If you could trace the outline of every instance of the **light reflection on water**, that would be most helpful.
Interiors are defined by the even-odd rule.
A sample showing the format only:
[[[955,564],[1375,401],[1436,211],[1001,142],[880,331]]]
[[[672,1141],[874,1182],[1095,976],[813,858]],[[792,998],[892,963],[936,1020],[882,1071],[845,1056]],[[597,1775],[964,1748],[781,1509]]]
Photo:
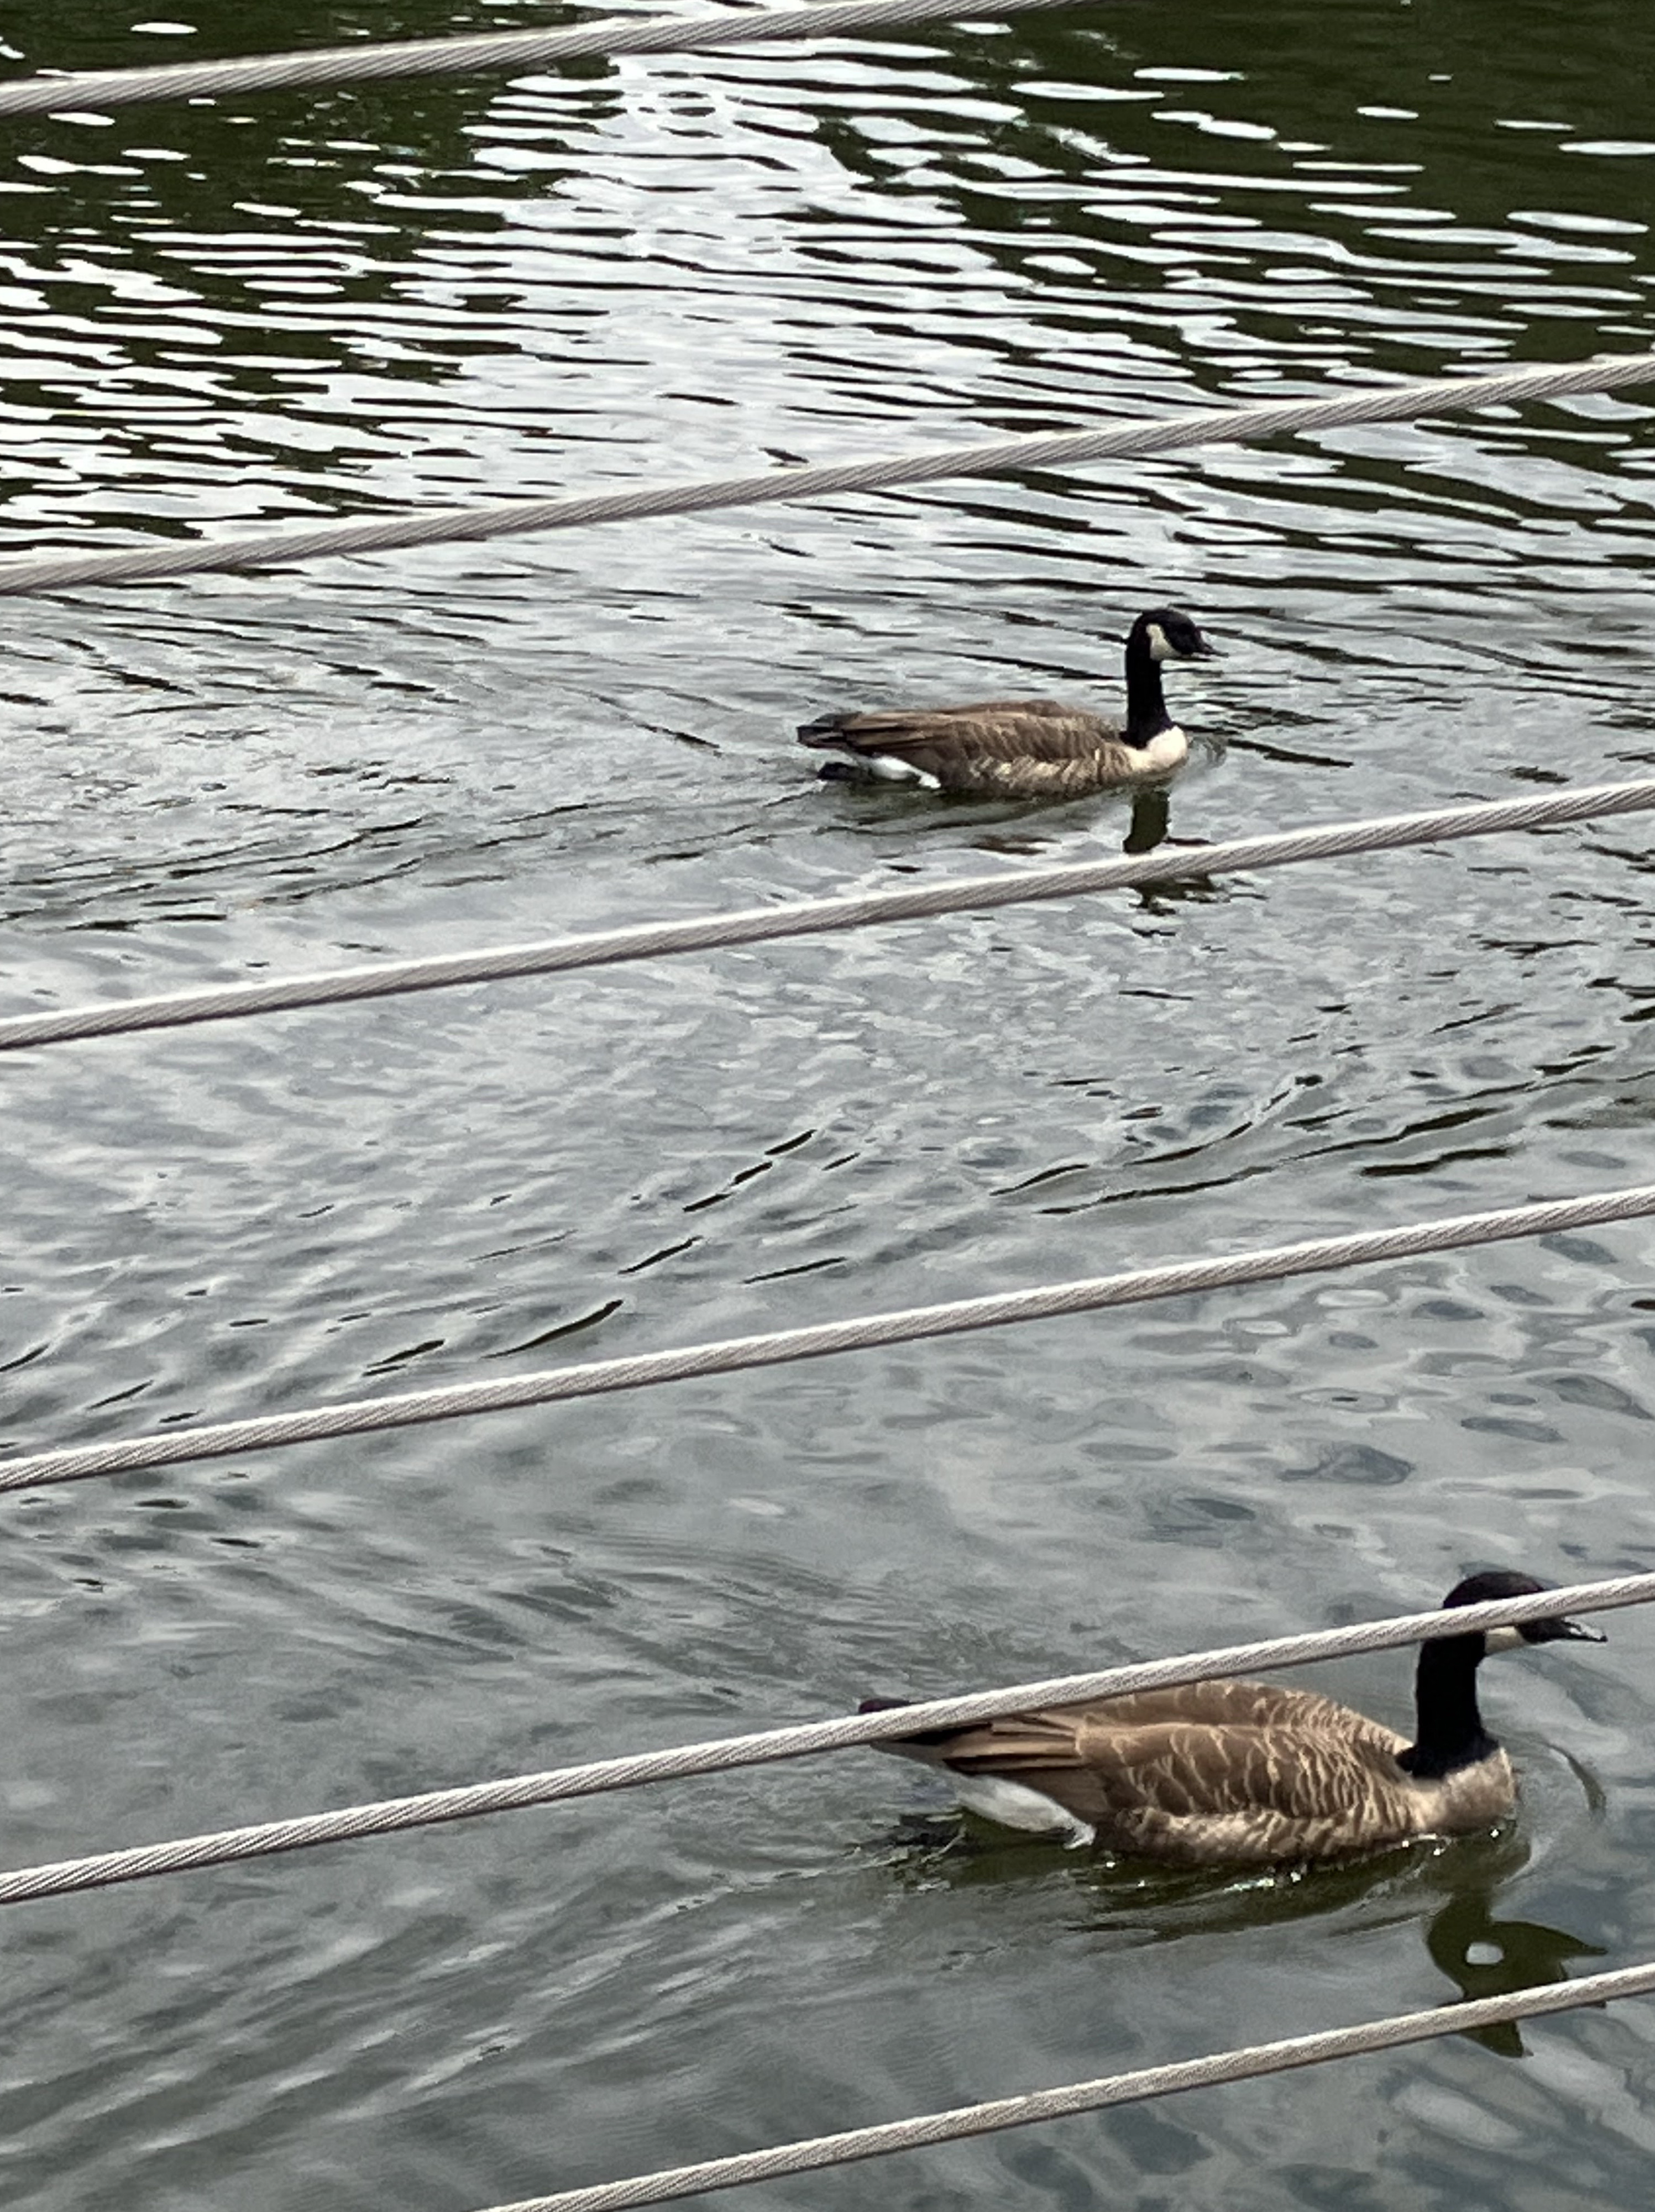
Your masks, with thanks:
[[[1652,342],[1637,0],[1411,9],[1203,1],[793,49],[18,126],[0,174],[0,533],[7,548],[702,474]],[[1638,773],[1651,759],[1649,401],[1638,393],[1134,465],[0,607],[7,1006],[438,948]],[[1649,864],[1640,823],[1205,884],[48,1056],[6,1068],[11,1215],[0,1285],[5,1445],[15,1449],[654,1346],[1647,1176]],[[10,1501],[7,1864],[841,1708],[872,1686],[923,1692],[1407,1608],[1490,1560],[1559,1577],[1645,1568],[1651,1294],[1640,1227]],[[1646,1954],[1647,1629],[1626,1615],[1607,1650],[1491,1671],[1487,1707],[1526,1773],[1524,1810],[1500,1838],[1295,1883],[1153,1882],[930,1820],[888,1762],[848,1758],[20,1911],[12,1917],[3,2170],[17,2205],[460,2206],[1362,2016]],[[890,2165],[880,2203],[1551,2206],[1563,2172],[1613,2207],[1647,2193],[1642,2027],[1630,2008],[1524,2031],[1528,2064],[1455,2045]],[[840,700],[1115,690],[1132,614],[1168,598],[1195,608],[1229,657],[1177,680],[1199,747],[1168,805],[951,806],[813,784],[791,726]],[[457,15],[197,8],[195,37],[28,17],[9,32],[27,66],[83,66],[465,25]],[[1383,1655],[1328,1686],[1393,1718],[1406,1698]],[[857,2181],[817,2177],[788,2203],[851,2203]]]

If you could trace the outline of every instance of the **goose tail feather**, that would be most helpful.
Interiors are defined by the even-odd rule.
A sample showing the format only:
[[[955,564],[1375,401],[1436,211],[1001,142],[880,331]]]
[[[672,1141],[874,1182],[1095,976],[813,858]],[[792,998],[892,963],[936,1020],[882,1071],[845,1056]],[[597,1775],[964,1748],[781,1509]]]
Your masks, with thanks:
[[[886,1739],[871,1745],[869,1748],[912,1756],[925,1756],[926,1747],[947,1746],[958,1734],[958,1729],[946,1727],[929,1730],[917,1730],[907,1736]],[[884,1697],[873,1697],[861,1699],[857,1709],[863,1714],[902,1709],[912,1701],[902,1698]]]
[[[808,722],[797,726],[796,733],[797,742],[807,747],[820,748],[832,745],[843,740],[843,725],[848,718],[842,710],[823,714]]]

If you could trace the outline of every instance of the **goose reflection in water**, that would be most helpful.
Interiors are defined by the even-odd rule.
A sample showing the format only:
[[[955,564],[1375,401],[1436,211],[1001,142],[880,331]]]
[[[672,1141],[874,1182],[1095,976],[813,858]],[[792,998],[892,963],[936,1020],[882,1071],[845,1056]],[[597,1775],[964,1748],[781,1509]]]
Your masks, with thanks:
[[[1494,1887],[1480,1885],[1456,1891],[1432,1918],[1426,1931],[1426,1946],[1434,1964],[1458,1989],[1464,2002],[1492,1997],[1570,1980],[1569,1961],[1602,1958],[1604,1948],[1542,1923],[1494,1916]],[[1517,2021],[1465,2030],[1467,2035],[1500,2055],[1521,2057],[1526,2053]]]
[[[1531,1846],[1519,1827],[1509,1824],[1485,1837],[1411,1846],[1355,1863],[1225,1876],[1078,1856],[1058,1844],[994,1843],[989,1831],[962,1832],[958,1821],[932,1814],[907,1814],[884,1839],[888,1867],[906,1887],[1040,1891],[1055,1875],[1083,1905],[1079,1919],[1066,1912],[1066,1923],[1133,1943],[1165,1944],[1194,1936],[1234,1936],[1331,1914],[1347,1914],[1365,1929],[1416,1923],[1431,1892],[1441,1894],[1423,1928],[1429,1960],[1467,2002],[1567,1982],[1573,1964],[1603,1957],[1605,1948],[1549,1923],[1496,1914],[1500,1894],[1530,1867]],[[1512,2058],[1528,2055],[1518,2022],[1506,2022],[1462,2031],[1494,2053]]]

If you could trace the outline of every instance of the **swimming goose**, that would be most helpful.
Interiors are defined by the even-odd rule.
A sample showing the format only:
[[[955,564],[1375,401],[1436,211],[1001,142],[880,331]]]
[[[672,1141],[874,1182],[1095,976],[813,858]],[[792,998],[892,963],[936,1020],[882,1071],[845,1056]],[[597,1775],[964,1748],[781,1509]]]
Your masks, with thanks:
[[[1415,1741],[1319,1694],[1267,1683],[1223,1679],[922,1733],[875,1746],[947,1771],[964,1806],[1001,1824],[1123,1854],[1184,1865],[1272,1864],[1350,1857],[1421,1838],[1487,1829],[1515,1805],[1515,1779],[1505,1753],[1484,1729],[1476,1698],[1476,1668],[1488,1652],[1566,1638],[1603,1642],[1599,1632],[1561,1617],[1426,1641],[1417,1659]],[[1526,1575],[1495,1571],[1463,1580],[1444,1601],[1447,1607],[1524,1595],[1547,1587]],[[904,1700],[869,1699],[861,1710],[881,1710]]]
[[[807,747],[840,750],[851,758],[824,766],[823,777],[902,781],[928,789],[977,796],[1069,797],[1171,771],[1185,758],[1189,742],[1166,711],[1159,666],[1167,659],[1220,656],[1190,617],[1171,607],[1146,611],[1133,623],[1125,648],[1127,709],[1124,720],[1042,699],[989,701],[961,707],[831,713],[799,727],[798,741]]]

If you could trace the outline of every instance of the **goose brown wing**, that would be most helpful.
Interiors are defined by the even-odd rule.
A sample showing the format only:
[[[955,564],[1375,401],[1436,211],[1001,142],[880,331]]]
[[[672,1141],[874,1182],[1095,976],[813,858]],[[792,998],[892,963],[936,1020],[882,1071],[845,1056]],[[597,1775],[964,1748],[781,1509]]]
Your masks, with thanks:
[[[1049,700],[983,702],[952,708],[883,709],[824,718],[800,731],[801,743],[843,748],[858,753],[891,756],[935,774],[938,766],[966,755],[976,760],[1066,760],[1092,751],[1120,736],[1122,726],[1117,718],[1092,714]]]
[[[1094,720],[1070,705],[1051,699],[1014,698],[983,701],[947,707],[867,710],[843,716],[844,722],[858,726],[865,722],[923,720],[945,725],[985,717],[1030,717],[1041,720],[1073,717]]]
[[[1353,1731],[1372,1729],[1388,1742],[1391,1734],[1359,1712],[1319,1693],[1276,1682],[1222,1678],[1092,1702],[1068,1710],[1074,1721],[1086,1717],[1126,1727],[1178,1721],[1263,1727],[1294,1726],[1310,1729]]]
[[[1403,1741],[1379,1729],[1359,1739],[1294,1728],[1158,1723],[1123,1729],[1093,1723],[1082,1727],[1075,1743],[1076,1757],[1107,1808],[1102,1826],[1147,1813],[1174,1820],[1221,1820],[1232,1815],[1275,1815],[1291,1824],[1343,1820],[1356,1808],[1377,1805],[1408,1787],[1394,1758]]]
[[[1034,1710],[889,1747],[922,1750],[928,1759],[970,1774],[1000,1774],[1019,1780],[1031,1765],[1080,1768],[1099,1760],[1129,1765],[1124,1747],[1135,1746],[1137,1756],[1152,1756],[1149,1747],[1182,1730],[1191,1744],[1206,1736],[1228,1743],[1262,1731],[1282,1731],[1295,1740],[1330,1737],[1369,1744],[1378,1753],[1402,1749],[1406,1740],[1365,1716],[1323,1695],[1278,1684],[1227,1678],[1065,1706]]]
[[[910,1746],[898,1740],[889,1747],[921,1749],[928,1760],[969,1775],[993,1775],[1021,1781],[1030,1768],[1080,1769],[1077,1719],[1074,1711],[1057,1709],[1049,1712],[1038,1711],[998,1718],[946,1735],[940,1731]]]
[[[1421,1809],[1395,1759],[1406,1739],[1326,1698],[1270,1685],[1224,1682],[995,1721],[927,1747],[925,1756],[966,1777],[998,1777],[1040,1792],[1092,1827],[1099,1842],[1115,1850],[1186,1863],[1271,1863],[1337,1856],[1419,1831]],[[1205,1690],[1207,1710],[1198,1717],[1166,1712],[1167,1704]],[[1228,1708],[1233,1717],[1216,1717],[1214,1707]]]

